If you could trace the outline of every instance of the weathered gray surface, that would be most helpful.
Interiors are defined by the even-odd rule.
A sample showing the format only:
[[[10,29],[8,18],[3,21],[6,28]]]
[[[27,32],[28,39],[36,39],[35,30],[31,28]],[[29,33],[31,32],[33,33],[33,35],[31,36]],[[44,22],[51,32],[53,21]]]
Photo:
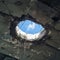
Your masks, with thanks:
[[[55,49],[60,49],[60,32],[56,32],[56,31],[52,29],[52,34],[51,32],[52,39],[51,40],[47,40],[46,43],[54,47],[50,47],[44,44],[42,45],[33,46],[29,49],[25,49],[22,47],[23,48],[19,47],[21,45],[17,44],[16,45],[16,41],[14,45],[14,43],[11,43],[11,38],[9,34],[9,28],[8,30],[9,26],[9,23],[8,22],[9,18],[5,16],[6,17],[2,17],[0,14],[0,52],[14,57],[18,59],[25,60],[49,60],[49,59],[54,57],[55,58],[56,54],[57,54],[56,60],[57,59],[58,60],[60,60],[59,56],[60,54],[60,52]],[[7,5],[12,15],[20,17],[21,15],[26,13],[29,12],[33,17],[37,18],[38,21],[44,24],[47,23],[52,22],[51,17],[55,15],[56,15],[57,11],[55,11],[55,10],[51,8],[46,5],[45,5],[42,3],[36,2],[33,0],[34,1],[30,0],[32,1],[28,0],[27,1],[21,0],[22,4],[21,5],[17,4],[13,4],[17,1],[15,0],[6,0],[6,2],[5,2]],[[0,3],[0,11],[4,12],[9,14],[9,12],[6,6],[1,2]],[[57,23],[56,26],[57,29],[60,29],[60,24]],[[54,59],[52,59],[54,60],[56,59]]]

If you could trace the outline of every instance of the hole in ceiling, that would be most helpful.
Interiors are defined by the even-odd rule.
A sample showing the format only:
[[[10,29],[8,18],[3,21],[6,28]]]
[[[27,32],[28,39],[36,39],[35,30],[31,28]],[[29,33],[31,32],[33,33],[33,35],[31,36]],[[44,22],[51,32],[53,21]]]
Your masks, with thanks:
[[[20,22],[19,22],[17,26],[16,25],[16,29],[17,35],[24,39],[31,41],[33,41],[37,39],[41,39],[45,34],[46,32],[44,27],[40,24],[38,24],[30,20],[25,20]]]
[[[42,37],[46,35],[46,31],[44,26],[42,24],[38,24],[32,16],[28,15],[29,16],[25,15],[22,15],[20,18],[20,19],[12,21],[10,25],[10,35],[15,38],[17,34],[17,37],[21,37],[19,38],[29,41],[33,41],[42,39]]]

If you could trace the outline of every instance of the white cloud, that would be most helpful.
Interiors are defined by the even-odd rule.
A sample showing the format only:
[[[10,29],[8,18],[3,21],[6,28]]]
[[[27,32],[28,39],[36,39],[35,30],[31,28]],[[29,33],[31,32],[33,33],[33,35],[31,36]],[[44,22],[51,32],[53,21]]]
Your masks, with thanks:
[[[16,26],[16,30],[17,36],[18,36],[29,41],[34,41],[34,40],[39,38],[40,40],[46,33],[45,29],[41,35],[41,33],[31,34],[27,34],[20,29],[18,28],[20,27]]]
[[[35,29],[35,23],[31,23],[33,24],[29,24],[27,28],[27,32],[29,29]]]

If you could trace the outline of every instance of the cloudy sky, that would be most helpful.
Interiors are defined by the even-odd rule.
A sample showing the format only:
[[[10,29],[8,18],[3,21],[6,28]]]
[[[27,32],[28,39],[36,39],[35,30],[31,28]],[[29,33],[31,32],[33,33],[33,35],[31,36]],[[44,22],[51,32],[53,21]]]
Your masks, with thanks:
[[[35,29],[35,23],[31,23],[33,24],[29,24],[27,27],[27,31],[33,29]]]
[[[44,36],[46,32],[43,27],[42,25],[38,24],[35,23],[29,20],[25,20],[27,21],[23,21],[19,23],[16,27],[16,31],[18,36],[23,37],[21,38],[26,39],[32,41],[36,39],[40,38]],[[44,31],[41,35],[41,33],[44,29]]]
[[[42,25],[37,24],[29,20],[25,20],[27,21],[22,21],[22,22],[18,24],[18,27],[24,32],[30,34],[34,34],[42,31],[43,30],[45,29],[42,27]]]

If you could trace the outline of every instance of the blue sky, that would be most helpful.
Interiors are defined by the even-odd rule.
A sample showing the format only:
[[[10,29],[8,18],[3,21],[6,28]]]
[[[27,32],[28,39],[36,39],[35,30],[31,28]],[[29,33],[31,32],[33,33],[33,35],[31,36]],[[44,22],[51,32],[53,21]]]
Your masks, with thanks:
[[[34,22],[29,20],[24,20],[26,21],[21,21],[18,25],[19,29],[20,29],[24,32],[28,34],[35,34],[40,32],[44,30],[43,26]]]

